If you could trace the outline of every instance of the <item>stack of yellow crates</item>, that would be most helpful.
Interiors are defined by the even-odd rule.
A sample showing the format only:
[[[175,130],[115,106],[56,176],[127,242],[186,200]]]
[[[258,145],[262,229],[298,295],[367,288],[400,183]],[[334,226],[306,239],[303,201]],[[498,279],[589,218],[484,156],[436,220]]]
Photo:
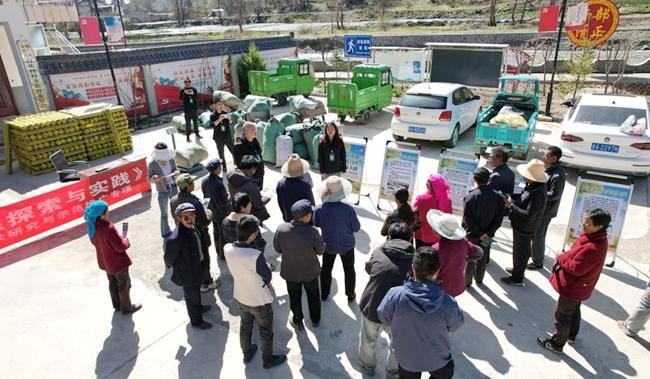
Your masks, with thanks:
[[[81,130],[75,117],[59,112],[45,112],[34,115],[21,116],[7,122],[10,129],[11,143],[21,167],[32,175],[37,175],[48,172],[54,169],[48,156],[60,149],[64,151],[66,158],[70,161],[88,159]]]
[[[116,132],[124,151],[133,150],[133,145],[130,133],[128,127],[128,120],[123,106],[109,106],[106,104],[94,104],[88,106],[73,108],[61,111],[75,116],[79,122],[87,152],[88,158],[93,160],[108,156],[122,152],[116,138]]]

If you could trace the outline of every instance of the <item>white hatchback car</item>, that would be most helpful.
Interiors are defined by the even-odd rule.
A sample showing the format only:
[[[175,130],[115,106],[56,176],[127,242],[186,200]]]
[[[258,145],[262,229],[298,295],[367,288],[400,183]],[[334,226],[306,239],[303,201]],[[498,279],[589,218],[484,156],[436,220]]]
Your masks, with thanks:
[[[445,146],[452,148],[456,146],[460,134],[475,124],[478,115],[481,111],[481,101],[479,96],[473,94],[470,89],[460,84],[432,82],[433,83],[420,83],[410,88],[401,98],[399,104],[394,109],[394,113],[391,123],[391,130],[395,139],[400,140],[407,138],[434,141],[445,141]]]
[[[639,96],[623,96],[592,94],[584,94],[573,104],[567,104],[572,107],[565,116],[562,126],[560,146],[563,152],[562,163],[568,166],[602,171],[615,172],[637,175],[648,175],[650,171],[650,138],[647,133],[641,136],[629,135],[620,131],[620,126],[630,115],[634,115],[637,119],[643,118],[647,121],[650,114],[645,97]]]

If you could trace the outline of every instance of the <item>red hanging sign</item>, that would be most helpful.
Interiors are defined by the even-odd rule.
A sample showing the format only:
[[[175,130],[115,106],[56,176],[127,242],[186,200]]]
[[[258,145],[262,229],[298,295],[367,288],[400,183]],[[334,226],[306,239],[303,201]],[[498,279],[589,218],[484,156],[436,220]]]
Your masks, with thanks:
[[[84,44],[89,45],[95,45],[102,44],[102,38],[99,23],[97,17],[80,17],[79,19],[80,29],[84,43]]]
[[[552,6],[546,6],[540,7],[540,11],[538,28],[538,32],[556,32],[558,28],[558,22],[560,10],[560,6],[554,5]]]

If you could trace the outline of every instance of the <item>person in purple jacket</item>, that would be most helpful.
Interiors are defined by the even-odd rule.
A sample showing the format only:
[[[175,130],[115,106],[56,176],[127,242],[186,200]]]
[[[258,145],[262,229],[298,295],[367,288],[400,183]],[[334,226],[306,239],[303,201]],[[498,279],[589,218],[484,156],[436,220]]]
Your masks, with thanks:
[[[331,176],[320,183],[319,192],[323,203],[314,210],[313,225],[321,228],[323,238],[326,245],[326,251],[324,255],[320,278],[321,286],[321,300],[325,301],[329,297],[331,286],[333,265],[337,255],[341,255],[345,278],[345,292],[350,303],[356,298],[355,288],[356,276],[354,265],[354,255],[355,239],[354,234],[360,230],[360,223],[353,207],[343,202],[352,190],[351,183],[345,179],[337,176]]]
[[[403,286],[394,287],[389,290],[377,309],[377,313],[382,323],[390,327],[392,335],[391,346],[397,359],[400,379],[420,378],[422,372],[427,372],[435,379],[451,378],[454,373],[454,363],[451,353],[449,333],[456,331],[464,322],[464,315],[455,300],[444,292],[435,280],[440,268],[440,258],[437,250],[431,247],[420,247],[413,256],[412,271],[415,277],[410,277]]]

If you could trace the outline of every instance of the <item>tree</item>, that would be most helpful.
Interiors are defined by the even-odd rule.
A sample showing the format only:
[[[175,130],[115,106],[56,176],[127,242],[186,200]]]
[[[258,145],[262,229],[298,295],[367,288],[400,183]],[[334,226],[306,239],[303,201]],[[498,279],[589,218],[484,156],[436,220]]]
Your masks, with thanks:
[[[490,13],[489,26],[496,26],[496,0],[491,0],[490,9]]]
[[[393,0],[375,0],[375,5],[379,8],[379,12],[377,18],[378,24],[380,28],[384,31],[388,29],[389,25],[389,20],[390,18],[387,12],[387,8],[393,4]]]
[[[512,8],[511,17],[512,23],[513,25],[516,24],[515,16],[516,8],[517,10],[518,0],[515,0]]]
[[[253,42],[249,46],[249,50],[241,56],[237,66],[240,90],[242,94],[248,93],[248,73],[251,71],[266,71],[266,62]]]
[[[593,48],[590,47],[584,48],[577,54],[572,56],[571,60],[566,63],[569,73],[574,76],[575,79],[573,91],[572,102],[575,102],[576,95],[578,90],[581,86],[581,81],[585,80],[587,75],[593,73],[594,69],[594,52]]]
[[[521,15],[519,22],[521,25],[523,22],[523,20],[525,16],[526,10],[529,0],[524,0],[524,3]]]
[[[336,50],[330,59],[329,63],[335,71],[336,79],[338,79],[338,72],[342,69],[344,68],[345,62],[340,50]]]
[[[237,13],[237,20],[239,28],[239,32],[243,34],[243,27],[246,7],[245,0],[238,0]]]

